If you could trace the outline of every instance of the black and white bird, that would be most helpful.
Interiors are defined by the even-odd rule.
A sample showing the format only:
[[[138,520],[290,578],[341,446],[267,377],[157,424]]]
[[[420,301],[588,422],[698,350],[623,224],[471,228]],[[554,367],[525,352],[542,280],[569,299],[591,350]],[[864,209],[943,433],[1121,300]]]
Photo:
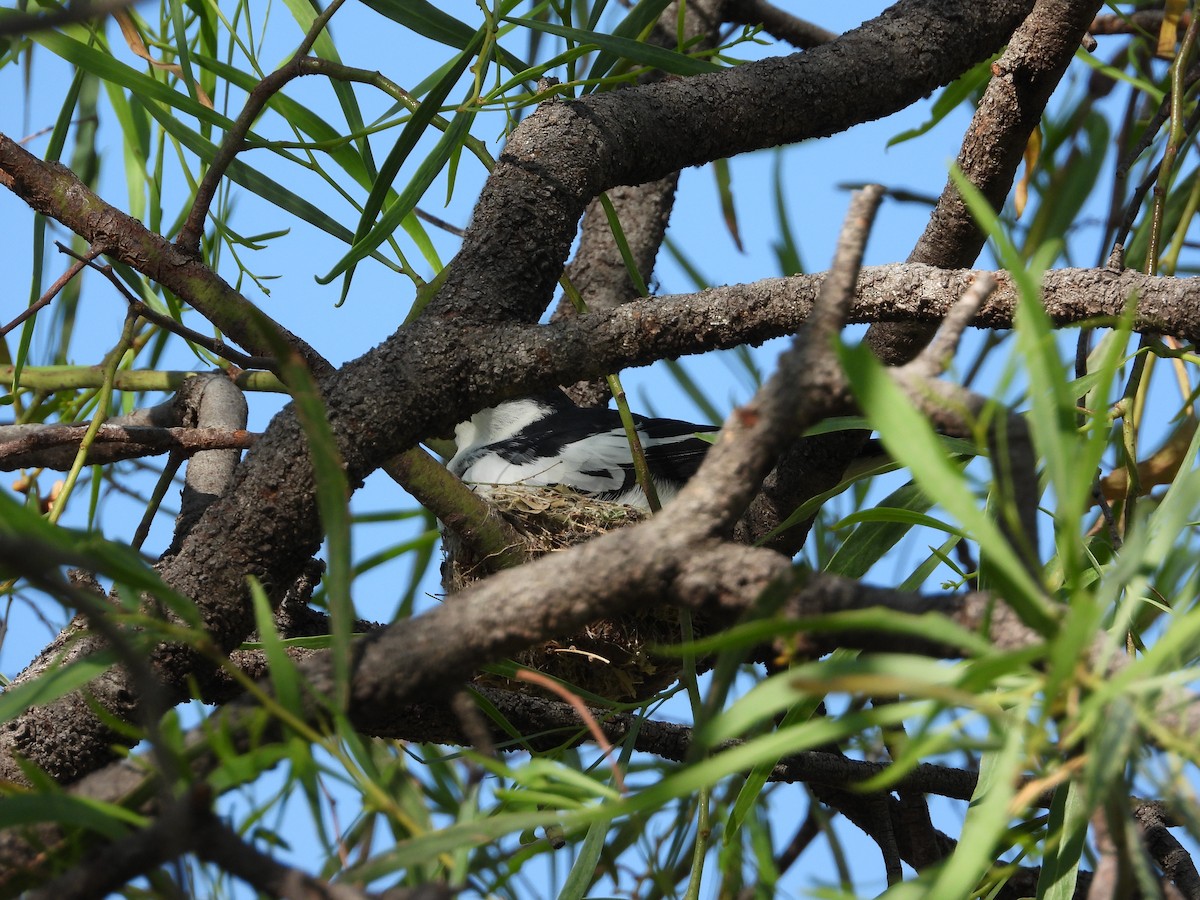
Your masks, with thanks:
[[[559,390],[532,397],[506,402],[478,413],[455,428],[457,451],[448,464],[449,470],[470,485],[564,486],[599,498],[644,508],[649,505],[636,479],[631,449],[617,410],[577,407]],[[698,468],[710,444],[696,435],[717,432],[718,427],[633,415],[638,435],[646,456],[649,471],[661,501],[667,503]]]

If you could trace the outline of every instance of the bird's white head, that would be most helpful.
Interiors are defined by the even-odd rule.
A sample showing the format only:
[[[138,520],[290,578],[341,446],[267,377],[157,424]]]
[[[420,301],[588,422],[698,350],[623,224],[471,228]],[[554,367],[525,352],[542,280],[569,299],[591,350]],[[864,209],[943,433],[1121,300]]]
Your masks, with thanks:
[[[494,407],[479,411],[468,420],[458,424],[455,429],[456,453],[448,465],[449,470],[458,474],[455,463],[477,448],[511,438],[527,427],[551,414],[554,406],[540,398],[522,398],[504,402]]]

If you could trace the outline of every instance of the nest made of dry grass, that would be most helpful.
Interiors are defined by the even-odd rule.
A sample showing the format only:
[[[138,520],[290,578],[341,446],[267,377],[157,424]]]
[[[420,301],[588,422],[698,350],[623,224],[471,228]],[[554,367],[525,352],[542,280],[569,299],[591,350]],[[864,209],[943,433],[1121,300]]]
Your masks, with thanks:
[[[654,653],[651,648],[680,642],[679,610],[666,606],[639,610],[616,619],[602,619],[588,625],[578,633],[528,649],[515,658],[518,663],[605,698],[624,701],[646,699],[677,680],[680,658]],[[502,518],[514,528],[525,543],[530,558],[568,548],[615,529],[637,523],[649,515],[644,510],[587,496],[565,488],[498,485],[488,488],[484,496]],[[486,568],[458,538],[448,532],[444,537],[443,587],[450,603],[454,595],[487,573]],[[521,691],[535,690],[532,685],[491,676],[479,676],[479,680]]]

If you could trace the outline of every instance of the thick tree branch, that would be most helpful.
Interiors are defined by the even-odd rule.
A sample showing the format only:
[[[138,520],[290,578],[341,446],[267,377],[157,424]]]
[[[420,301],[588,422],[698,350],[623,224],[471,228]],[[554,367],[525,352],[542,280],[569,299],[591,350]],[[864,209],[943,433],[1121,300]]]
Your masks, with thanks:
[[[717,73],[544,104],[513,133],[483,192],[445,288],[430,309],[434,315],[489,321],[508,319],[533,321],[546,309],[585,205],[605,189],[622,184],[642,184],[680,169],[749,151],[838,132],[905,107],[1001,47],[1032,6],[1026,2],[959,3],[954,0],[904,0],[829,44],[801,54],[751,63]],[[803,110],[803,115],[779,115],[779,110]]]
[[[509,382],[515,393],[683,353],[753,341],[792,330],[804,321],[823,276],[804,276],[628,304],[607,316],[590,316],[549,326],[503,326],[429,331],[429,341],[414,348],[401,370],[439,372],[447,355],[464,361],[463,366],[489,372],[496,383]],[[277,546],[270,567],[302,567],[316,545],[298,545],[291,518],[267,515],[255,497],[274,497],[273,506],[294,493],[293,502],[312,503],[306,468],[289,461],[304,441],[295,421],[286,416],[276,422],[272,449],[255,448],[251,453],[267,452],[274,463],[290,467],[293,477],[284,485],[265,466],[252,478],[243,467],[238,476],[243,491],[223,501],[231,510],[201,528],[190,556],[172,561],[177,586],[214,603],[213,627],[234,646],[250,628],[249,616],[239,601],[242,566],[249,565],[251,547]],[[1136,316],[1138,327],[1193,339],[1200,334],[1200,303],[1194,301],[1200,280],[1155,278],[1106,270],[1063,270],[1046,278],[1046,306],[1059,323],[1119,315],[1131,291],[1141,294]],[[852,318],[913,316],[938,321],[974,277],[972,272],[948,272],[912,266],[890,266],[862,271]],[[998,288],[976,318],[989,328],[1010,326],[1015,300],[1010,278],[997,272]],[[445,407],[440,391],[426,399],[423,417],[415,415],[400,440],[417,441],[422,420],[434,430],[448,429],[458,414]],[[354,478],[365,476],[373,445],[368,441],[349,445],[346,451]],[[358,397],[353,391],[336,394],[353,407],[357,401],[379,410],[370,393]],[[509,351],[498,361],[487,348],[490,340],[501,340]],[[359,417],[363,435],[370,437],[375,420]],[[258,562],[252,570],[270,579],[271,569]],[[410,397],[420,398],[424,379],[418,378]],[[28,741],[39,732],[21,731]],[[264,477],[261,487],[246,486]]]
[[[954,0],[903,0],[882,16],[829,45],[795,57],[758,62],[709,76],[589,96],[586,100],[545,104],[512,135],[504,157],[486,187],[445,287],[423,318],[322,382],[330,420],[353,485],[394,453],[489,403],[566,379],[578,362],[490,352],[495,343],[471,341],[464,323],[536,319],[549,301],[580,212],[602,188],[657,178],[683,166],[837,130],[901,108],[996,49],[1028,11],[1029,3],[960,4]],[[274,592],[289,584],[321,541],[314,486],[301,428],[290,408],[279,415],[239,468],[232,490],[212,505],[162,573],[172,587],[202,602],[206,624],[217,647],[230,650],[249,632],[253,622],[245,598],[246,576],[255,576]],[[203,309],[236,311],[245,300],[200,264],[84,192],[63,170],[38,163],[6,139],[0,139],[0,180],[31,203]],[[164,647],[154,660],[166,682],[178,685],[195,672],[196,659]],[[17,752],[39,762],[43,754],[36,741],[17,719],[3,731],[7,761]],[[108,751],[105,744],[82,743],[61,778],[73,778],[102,762]],[[257,349],[259,320],[249,317],[235,337]],[[391,403],[379,403],[378,385],[387,385]],[[778,116],[786,108],[805,109],[804,116]],[[652,585],[658,566],[640,572]]]

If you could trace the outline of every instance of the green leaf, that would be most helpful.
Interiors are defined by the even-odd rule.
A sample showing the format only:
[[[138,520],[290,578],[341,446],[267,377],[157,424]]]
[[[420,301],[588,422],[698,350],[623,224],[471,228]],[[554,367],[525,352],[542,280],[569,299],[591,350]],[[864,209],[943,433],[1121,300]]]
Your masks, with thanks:
[[[337,709],[344,709],[349,697],[350,645],[354,615],[351,586],[353,580],[349,499],[351,493],[343,460],[326,413],[325,404],[318,386],[303,360],[270,325],[270,320],[261,315],[261,327],[270,337],[273,352],[281,367],[280,373],[294,401],[296,414],[304,431],[316,487],[316,500],[326,542],[327,570],[323,579],[331,618],[332,649],[337,697],[333,698]]]
[[[392,183],[452,89],[466,68],[483,39],[483,34],[481,30],[444,72],[414,113],[402,131],[396,143],[386,157],[365,202],[355,231],[353,243],[357,245],[370,233],[371,227],[387,196],[392,193]],[[412,202],[413,207],[419,199],[419,195]],[[442,169],[440,164],[433,174]]]
[[[63,666],[53,666],[33,680],[9,686],[0,696],[0,721],[9,721],[32,707],[47,704],[81,687],[105,672],[119,660],[114,650],[109,649],[96,652]]]
[[[941,690],[956,683],[961,676],[961,667],[907,654],[872,654],[868,656],[836,657],[794,667],[759,684],[729,708],[714,718],[695,734],[695,740],[699,745],[711,747],[743,736],[777,713],[810,696],[824,696],[824,691],[814,691],[812,685],[831,684],[841,679],[863,682],[870,679],[876,684],[889,681],[904,685],[904,692],[913,697],[923,690]]]
[[[724,829],[724,840],[727,846],[737,843],[738,834],[746,820],[757,807],[763,790],[766,786],[773,768],[782,757],[758,763],[747,775],[737,795]],[[779,727],[784,728],[810,720],[820,707],[821,702],[819,698],[812,697],[803,699],[785,712]]]
[[[425,0],[362,0],[366,5],[378,13],[431,40],[462,50],[467,48],[475,37],[478,30],[444,12]],[[530,65],[506,50],[497,47],[499,57],[506,68],[515,73],[529,69]]]
[[[70,566],[83,569],[110,578],[119,585],[137,592],[147,592],[162,602],[186,623],[196,629],[203,629],[203,623],[193,603],[187,598],[170,589],[136,552],[126,545],[108,541],[95,534],[52,525],[36,512],[17,502],[8,494],[0,492],[0,536],[9,535],[16,540],[40,543],[50,558],[39,562],[53,567]]]
[[[526,18],[505,17],[505,21],[553,34],[583,44],[593,45],[616,56],[647,67],[683,76],[690,76],[721,71],[722,67],[708,61],[626,38],[595,32],[591,32]]]
[[[1009,825],[1010,810],[1024,761],[1024,730],[1018,725],[1007,730],[1003,747],[998,751],[984,754],[980,762],[979,779],[966,815],[955,852],[946,860],[928,893],[921,896],[940,897],[967,897],[994,863]],[[1015,724],[1027,721],[1028,708],[1013,711],[1012,719]],[[890,900],[893,892],[889,891],[882,895]]]
[[[14,793],[6,794],[0,802],[0,828],[35,825],[49,822],[81,828],[98,833],[112,840],[127,834],[131,828],[145,827],[147,821],[144,817],[116,805],[96,800],[56,793],[40,792],[34,794]]]
[[[873,566],[915,525],[924,525],[956,535],[958,530],[931,517],[921,515],[934,505],[928,494],[910,482],[883,499],[878,507],[848,516],[833,527],[840,528],[859,522],[863,523],[843,541],[825,567],[828,572],[854,578],[862,577]]]
[[[846,715],[836,720],[824,718],[780,729],[722,751],[653,784],[631,796],[578,810],[530,812],[503,814],[454,825],[399,843],[396,847],[344,872],[345,877],[369,881],[420,863],[437,854],[484,843],[523,830],[558,823],[569,834],[596,821],[614,819],[658,809],[677,798],[691,796],[697,791],[735,773],[745,771],[765,761],[844,739],[867,730],[896,724],[927,709],[928,704],[901,701],[883,707]]]
[[[788,211],[788,201],[790,197],[784,186],[783,173],[784,152],[783,148],[777,148],[774,154],[774,161],[772,175],[772,189],[775,213],[778,223],[779,240],[772,245],[782,276],[801,274],[805,271],[795,234]]]
[[[614,37],[635,40],[642,36],[653,23],[657,22],[661,14],[669,4],[670,0],[640,0],[609,33]],[[622,58],[621,54],[610,49],[600,49],[587,75],[587,80],[599,80],[608,75]],[[602,10],[603,4],[596,4],[599,8],[593,11],[588,23],[588,32],[595,34],[599,21],[598,15]]]
[[[1092,53],[1081,48],[1076,51],[1075,58],[1081,61],[1106,77],[1118,81],[1122,81],[1132,86],[1136,89],[1146,94],[1155,106],[1162,104],[1166,94],[1154,84],[1144,79],[1132,75],[1123,68],[1119,68],[1108,64]]]
[[[255,579],[250,580],[251,598],[259,640],[257,644],[263,651],[268,664],[268,670],[276,697],[283,708],[294,714],[301,714],[303,689],[295,663],[287,653],[285,646],[275,627],[271,604],[261,584]]]
[[[165,104],[174,110],[193,116],[201,122],[227,130],[232,126],[232,120],[206,107],[184,94],[120,62],[109,54],[75,40],[60,32],[42,30],[32,36],[50,51],[101,79],[128,88],[142,103],[144,108],[166,132],[203,160],[210,163],[216,157],[217,145],[184,124],[179,117],[160,105]],[[334,218],[246,163],[236,159],[227,168],[227,176],[275,205],[347,243],[353,243],[353,234]],[[0,9],[0,22],[10,12]]]
[[[728,159],[721,159],[714,161],[713,166],[723,218],[727,228],[736,247],[740,251],[744,250],[739,230],[735,200],[732,192],[730,163]]]
[[[667,359],[663,361],[670,375],[703,414],[710,423],[719,424],[723,417],[694,378],[678,360]]]
[[[1060,356],[1054,327],[1043,307],[1041,294],[1042,268],[1035,263],[1027,265],[987,200],[956,168],[950,173],[968,208],[993,243],[1002,265],[1012,274],[1018,293],[1015,327],[1022,366],[1029,378],[1030,420],[1033,439],[1059,503],[1056,513],[1061,563],[1068,579],[1073,582],[1082,567],[1081,545],[1075,533],[1078,521],[1090,505],[1094,475],[1106,445],[1107,425],[1097,430],[1093,419],[1092,439],[1081,443],[1076,421],[1076,400],[1068,382],[1067,369]],[[1115,375],[1116,356],[1110,354],[1107,368]],[[1041,257],[1053,252],[1044,248],[1036,254]]]
[[[920,125],[902,132],[889,139],[886,146],[888,148],[924,135],[942,121],[954,110],[968,100],[973,93],[984,88],[991,77],[991,67],[995,60],[999,58],[999,54],[978,64],[945,87],[931,106],[929,118]]]
[[[1043,589],[1032,577],[995,522],[968,488],[963,474],[947,457],[929,423],[912,405],[867,347],[843,347],[838,352],[856,397],[892,456],[910,470],[918,484],[963,525],[965,531],[984,548],[996,570],[996,577],[1004,597],[1026,624],[1042,633],[1050,633],[1057,619],[1049,606]]]
[[[608,224],[628,275],[639,297],[645,298],[650,295],[641,272],[638,269],[615,208],[611,200],[606,193],[600,193],[599,199],[604,210]]]
[[[378,246],[388,239],[402,221],[407,218],[434,179],[467,135],[476,110],[464,110],[456,114],[449,127],[428,155],[422,160],[412,179],[400,194],[395,202],[385,209],[378,223],[362,238],[354,242],[347,254],[342,257],[327,274],[316,279],[320,284],[326,284],[367,256],[372,255]]]

